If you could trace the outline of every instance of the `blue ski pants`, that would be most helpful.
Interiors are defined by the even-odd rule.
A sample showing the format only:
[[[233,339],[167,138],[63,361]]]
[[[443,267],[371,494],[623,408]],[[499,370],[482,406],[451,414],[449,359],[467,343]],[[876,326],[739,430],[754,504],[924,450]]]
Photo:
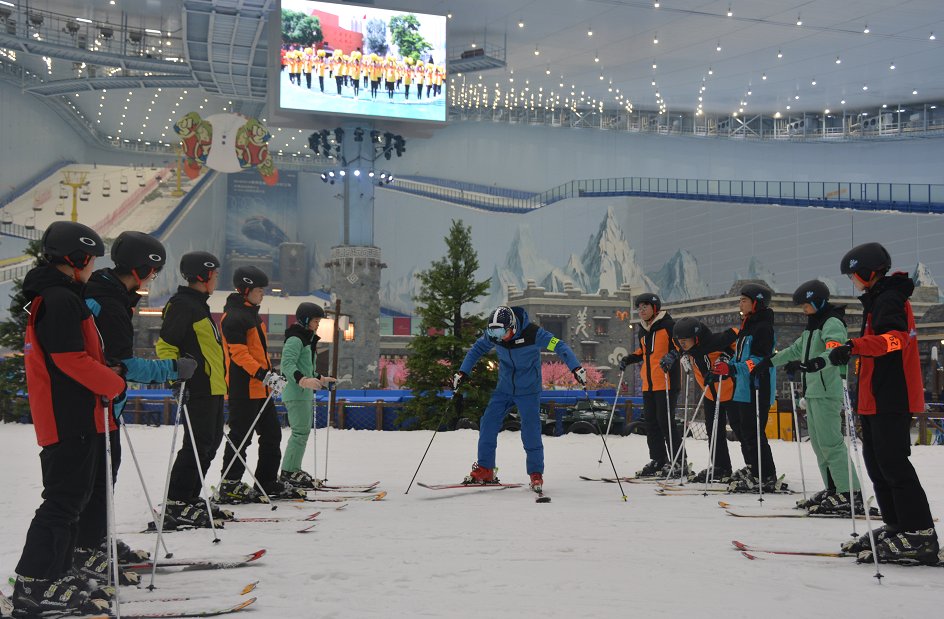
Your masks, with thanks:
[[[516,406],[521,419],[521,438],[526,454],[527,473],[544,473],[544,456],[540,417],[540,393],[516,396],[494,391],[480,421],[480,430],[478,446],[478,465],[487,468],[494,468],[496,459],[497,437],[507,413],[512,406]]]

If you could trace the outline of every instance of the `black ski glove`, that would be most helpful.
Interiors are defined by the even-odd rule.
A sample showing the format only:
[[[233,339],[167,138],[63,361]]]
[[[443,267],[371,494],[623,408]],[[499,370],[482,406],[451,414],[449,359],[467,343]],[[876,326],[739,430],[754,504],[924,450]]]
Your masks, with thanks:
[[[668,373],[678,360],[679,355],[677,351],[671,348],[661,359],[659,363],[661,369],[665,372]]]
[[[785,370],[789,375],[793,375],[797,372],[803,370],[803,365],[799,360],[795,360],[789,362],[784,366]]]
[[[813,373],[821,371],[827,364],[826,360],[820,357],[815,357],[808,360],[807,363],[802,366],[802,370],[807,373]]]
[[[837,366],[846,365],[849,363],[852,353],[853,347],[851,339],[843,345],[832,349],[829,354],[829,360],[832,365]]]
[[[639,362],[643,359],[640,355],[633,354],[629,354],[624,356],[620,359],[619,366],[621,371],[625,371],[628,366]]]
[[[182,381],[190,380],[194,374],[198,366],[197,361],[191,357],[186,356],[177,359],[176,364],[178,379]]]

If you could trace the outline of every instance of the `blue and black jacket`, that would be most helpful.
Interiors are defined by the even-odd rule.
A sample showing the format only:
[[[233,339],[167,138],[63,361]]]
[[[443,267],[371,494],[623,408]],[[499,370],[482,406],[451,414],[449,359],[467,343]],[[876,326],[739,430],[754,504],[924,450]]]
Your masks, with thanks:
[[[155,384],[168,382],[177,378],[176,361],[146,359],[134,356],[134,331],[132,320],[134,309],[142,297],[137,292],[129,291],[112,269],[101,269],[93,273],[85,287],[84,294],[85,302],[92,314],[103,341],[105,358],[109,364],[119,362],[126,368],[124,377],[127,382],[147,384]],[[113,406],[115,416],[119,417],[125,405],[124,395],[120,401],[116,401]]]
[[[495,348],[499,359],[499,374],[496,391],[509,395],[527,395],[539,393],[542,389],[541,352],[545,350],[556,353],[572,371],[581,365],[570,347],[548,331],[530,322],[526,311],[521,307],[512,307],[518,323],[518,328],[513,337],[506,342],[493,343],[486,335],[481,336],[474,344],[467,354],[459,370],[468,375],[479,359]]]
[[[755,389],[766,390],[770,395],[770,401],[766,403],[768,407],[773,404],[775,396],[774,389],[770,388],[774,383],[775,371],[773,367],[761,375],[751,375],[751,370],[762,360],[773,355],[775,341],[774,326],[774,315],[772,309],[766,308],[752,313],[745,317],[735,343],[735,355],[729,362],[735,382],[734,402],[752,402],[752,394]]]

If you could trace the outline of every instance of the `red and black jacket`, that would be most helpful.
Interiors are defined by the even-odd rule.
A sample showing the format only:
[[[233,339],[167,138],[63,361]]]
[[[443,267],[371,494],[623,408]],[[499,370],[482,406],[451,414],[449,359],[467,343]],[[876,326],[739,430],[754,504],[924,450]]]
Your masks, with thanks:
[[[63,440],[104,432],[102,397],[112,400],[125,389],[125,381],[105,364],[102,342],[89,309],[82,299],[83,286],[51,265],[35,267],[24,278],[23,291],[30,302],[24,349],[28,397],[38,444],[45,447]],[[113,417],[109,415],[109,430],[117,430]]]
[[[925,408],[916,326],[909,299],[914,289],[914,282],[904,273],[899,272],[879,280],[859,298],[863,305],[863,324],[860,337],[851,340],[853,347],[852,354],[859,355],[858,384],[858,413],[866,415],[880,413],[919,413]]]

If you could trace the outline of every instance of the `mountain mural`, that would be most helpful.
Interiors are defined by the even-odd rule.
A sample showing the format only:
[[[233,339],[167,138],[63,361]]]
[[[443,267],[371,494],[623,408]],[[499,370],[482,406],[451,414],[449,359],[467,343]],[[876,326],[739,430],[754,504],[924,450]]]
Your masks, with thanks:
[[[585,291],[597,293],[602,288],[614,293],[623,284],[629,284],[638,292],[659,292],[658,288],[636,262],[635,252],[630,246],[611,208],[609,208],[596,234],[590,238],[581,258],[581,263],[586,274],[586,282]]]
[[[678,301],[709,296],[709,288],[700,275],[697,260],[688,250],[681,249],[658,271],[650,274],[650,278],[659,288],[663,302]]]

